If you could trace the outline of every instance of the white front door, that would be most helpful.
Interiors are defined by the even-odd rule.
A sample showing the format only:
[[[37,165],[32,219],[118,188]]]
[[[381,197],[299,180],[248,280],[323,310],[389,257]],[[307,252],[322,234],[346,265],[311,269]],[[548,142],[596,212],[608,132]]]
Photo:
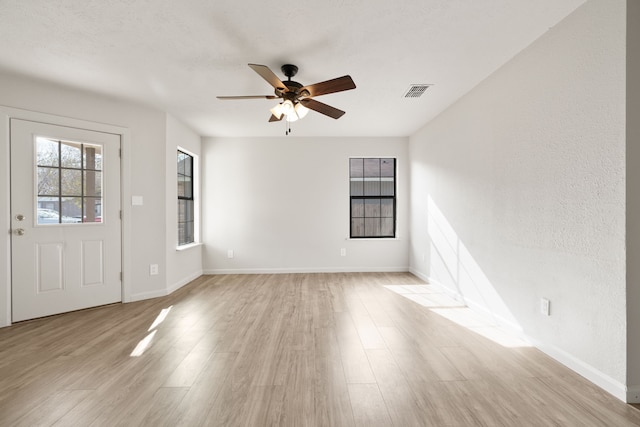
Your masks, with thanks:
[[[120,135],[15,119],[11,119],[11,203],[12,321],[18,321],[122,301],[121,270],[120,165]]]

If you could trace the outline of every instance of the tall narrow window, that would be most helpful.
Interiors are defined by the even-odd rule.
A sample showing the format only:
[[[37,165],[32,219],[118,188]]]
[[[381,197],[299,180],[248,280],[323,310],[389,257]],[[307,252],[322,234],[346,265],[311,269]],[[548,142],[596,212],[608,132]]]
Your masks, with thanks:
[[[195,220],[194,197],[194,157],[182,151],[177,150],[177,170],[178,216],[178,246],[189,244],[195,242]]]
[[[395,238],[396,194],[395,176],[396,172],[396,158],[350,158],[350,238]]]

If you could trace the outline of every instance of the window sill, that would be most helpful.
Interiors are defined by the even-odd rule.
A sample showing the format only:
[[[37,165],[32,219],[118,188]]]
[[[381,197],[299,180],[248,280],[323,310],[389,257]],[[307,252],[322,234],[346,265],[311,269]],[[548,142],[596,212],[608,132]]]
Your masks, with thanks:
[[[194,243],[188,244],[185,245],[175,247],[177,252],[188,250],[197,247],[204,245],[202,244],[204,243],[198,242]]]
[[[354,238],[348,237],[344,240],[355,241],[391,241],[402,240],[401,238],[397,237],[389,237],[369,238]]]

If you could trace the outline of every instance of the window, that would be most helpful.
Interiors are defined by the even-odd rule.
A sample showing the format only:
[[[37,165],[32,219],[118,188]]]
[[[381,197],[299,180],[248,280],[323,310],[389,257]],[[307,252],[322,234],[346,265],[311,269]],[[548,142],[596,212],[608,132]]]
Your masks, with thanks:
[[[178,246],[190,244],[195,242],[195,225],[194,180],[194,157],[178,149],[177,154],[177,172],[178,216]]]
[[[395,181],[396,167],[396,158],[351,158],[349,167],[350,177],[350,238],[395,238],[396,189]]]
[[[102,222],[102,146],[99,145],[41,137],[36,137],[37,211],[37,225],[81,223],[91,223]]]

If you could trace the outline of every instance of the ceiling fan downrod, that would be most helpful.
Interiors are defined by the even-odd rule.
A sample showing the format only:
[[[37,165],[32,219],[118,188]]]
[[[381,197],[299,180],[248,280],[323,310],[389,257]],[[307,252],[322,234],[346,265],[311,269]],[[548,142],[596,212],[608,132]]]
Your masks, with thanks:
[[[287,77],[290,82],[291,78],[292,77],[293,77],[297,74],[298,70],[298,66],[291,64],[285,64],[281,66],[281,70],[283,74]]]

